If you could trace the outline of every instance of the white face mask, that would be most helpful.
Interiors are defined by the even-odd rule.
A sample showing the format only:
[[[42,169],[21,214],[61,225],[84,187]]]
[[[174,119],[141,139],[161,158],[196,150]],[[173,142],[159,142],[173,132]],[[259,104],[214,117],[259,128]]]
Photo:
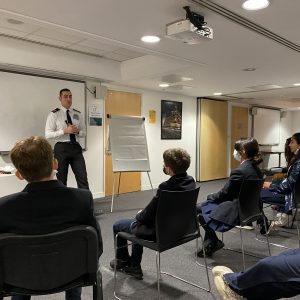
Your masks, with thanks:
[[[241,156],[239,152],[235,149],[234,150],[233,155],[234,159],[240,162],[241,162]]]

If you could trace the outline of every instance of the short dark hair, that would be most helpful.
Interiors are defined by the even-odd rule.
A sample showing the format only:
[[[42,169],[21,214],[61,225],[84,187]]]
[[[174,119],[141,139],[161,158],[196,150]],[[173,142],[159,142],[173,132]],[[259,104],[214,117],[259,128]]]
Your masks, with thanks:
[[[21,175],[25,179],[29,182],[39,181],[46,178],[50,176],[53,169],[53,152],[50,144],[45,138],[37,136],[31,136],[31,137],[18,141],[15,145],[11,151],[10,155],[12,162]]]
[[[190,156],[187,151],[181,148],[171,148],[164,151],[163,156],[164,162],[166,166],[170,167],[175,174],[180,174],[186,172],[190,165],[190,160],[191,162]]]
[[[59,93],[59,97],[61,97],[63,92],[71,92],[68,88],[64,88],[60,90]]]

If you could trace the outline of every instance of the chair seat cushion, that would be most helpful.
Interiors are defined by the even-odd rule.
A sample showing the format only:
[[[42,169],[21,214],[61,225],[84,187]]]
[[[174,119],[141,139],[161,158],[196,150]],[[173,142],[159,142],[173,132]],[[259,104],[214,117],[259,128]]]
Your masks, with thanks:
[[[144,247],[151,249],[155,251],[162,252],[180,245],[186,243],[199,237],[200,236],[199,231],[196,232],[185,236],[174,244],[170,245],[160,245],[156,242],[143,239],[137,237],[133,234],[128,233],[124,232],[120,232],[119,231],[118,236],[129,241],[142,245]]]

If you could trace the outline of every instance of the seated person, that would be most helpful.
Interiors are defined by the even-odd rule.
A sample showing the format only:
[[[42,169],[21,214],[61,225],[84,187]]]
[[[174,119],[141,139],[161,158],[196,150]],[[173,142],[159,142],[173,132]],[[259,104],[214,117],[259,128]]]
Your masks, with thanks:
[[[234,272],[229,268],[221,266],[217,266],[212,269],[214,277],[214,281],[218,291],[223,299],[228,299],[268,300],[284,298],[289,298],[300,294],[300,249],[296,249],[286,251],[277,256],[271,256],[260,260],[253,266],[249,268],[244,272]]]
[[[287,175],[285,179],[278,183],[265,182],[261,194],[261,198],[263,202],[267,202],[271,201],[275,204],[279,204],[283,205],[281,212],[276,215],[276,219],[270,224],[269,232],[277,226],[285,226],[288,222],[288,215],[291,214],[294,207],[293,194],[293,190],[299,174],[300,172],[300,155],[299,151],[300,147],[300,133],[295,133],[291,138],[289,145],[289,147],[293,155],[291,158],[290,165],[288,169]]]
[[[57,169],[57,160],[53,158],[53,152],[50,144],[42,137],[30,137],[16,143],[10,154],[12,162],[16,169],[16,175],[20,180],[25,179],[28,183],[23,191],[9,195],[0,198],[0,233],[12,233],[28,235],[43,234],[54,232],[78,225],[89,225],[94,227],[97,231],[99,246],[99,258],[103,251],[101,234],[99,225],[93,214],[93,198],[91,192],[83,189],[69,188],[58,181],[53,179],[55,170]],[[66,300],[81,300],[81,288],[74,288],[66,291]],[[12,300],[25,300],[30,299],[30,296],[22,295],[12,296]]]
[[[246,138],[237,141],[234,146],[234,151],[233,155],[235,159],[241,162],[237,168],[231,172],[228,182],[225,185],[219,192],[208,195],[206,201],[197,207],[197,211],[199,215],[199,220],[205,232],[203,247],[197,254],[200,258],[204,256],[203,250],[208,257],[218,250],[224,247],[223,241],[219,240],[215,232],[215,231],[224,232],[229,230],[239,224],[238,207],[238,200],[237,200],[243,179],[262,179],[262,174],[257,165],[263,161],[259,152],[259,145],[255,138]]]
[[[118,232],[134,233],[138,237],[147,239],[148,240],[155,240],[155,221],[158,202],[160,199],[161,190],[177,191],[194,190],[196,186],[194,178],[188,175],[186,172],[190,165],[190,155],[184,150],[180,148],[173,148],[164,151],[163,156],[164,165],[163,166],[163,172],[171,177],[166,181],[161,183],[159,186],[156,194],[145,208],[139,212],[134,219],[130,219],[120,220],[114,223],[113,228],[114,238]],[[137,279],[142,279],[143,275],[141,267],[141,263],[143,251],[143,246],[136,244],[132,244],[132,252],[130,257],[127,246],[127,241],[119,237],[117,239],[117,245],[118,249],[116,254],[117,260],[113,259],[110,263],[111,268],[114,268],[116,263],[116,270],[121,270],[128,274],[133,276]]]

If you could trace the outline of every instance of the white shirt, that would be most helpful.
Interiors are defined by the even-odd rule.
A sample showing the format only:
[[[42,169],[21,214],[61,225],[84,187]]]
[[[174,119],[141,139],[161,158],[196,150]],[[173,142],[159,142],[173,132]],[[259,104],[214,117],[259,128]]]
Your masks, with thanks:
[[[67,126],[67,112],[66,114],[67,109],[62,106],[61,105],[59,109],[55,109],[48,115],[45,127],[45,135],[46,139],[51,140],[55,143],[60,142],[70,142],[70,134],[64,134],[64,130]],[[86,134],[86,130],[84,122],[82,116],[81,112],[75,109],[71,108],[69,110],[69,114],[72,120],[73,125],[79,128],[79,133],[75,135],[78,142],[79,142],[78,137],[84,137]]]

